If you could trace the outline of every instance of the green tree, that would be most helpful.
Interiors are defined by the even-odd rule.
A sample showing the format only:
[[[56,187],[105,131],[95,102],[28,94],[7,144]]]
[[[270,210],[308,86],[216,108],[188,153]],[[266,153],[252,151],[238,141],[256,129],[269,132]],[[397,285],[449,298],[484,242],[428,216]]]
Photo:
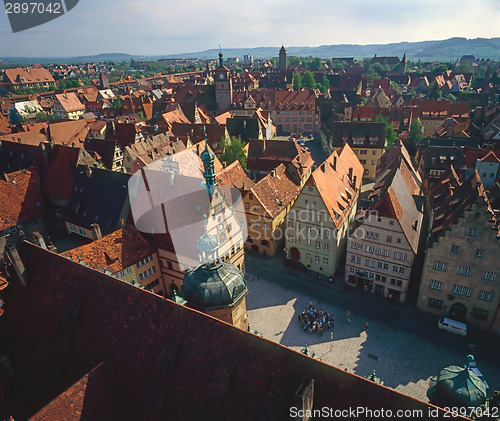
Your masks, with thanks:
[[[329,88],[329,81],[325,73],[323,73],[322,80],[318,87],[324,95],[325,94],[326,94]]]
[[[292,56],[287,58],[288,66],[292,66],[290,67],[296,66],[300,66],[302,63],[301,59],[298,57]]]
[[[455,68],[455,72],[458,73],[473,73],[473,70],[472,63],[466,62],[462,62],[464,63],[459,63]]]
[[[296,89],[300,89],[302,86],[302,77],[300,73],[296,71],[293,76],[293,88]]]
[[[219,147],[223,153],[220,157],[220,161],[224,162],[228,165],[232,164],[234,161],[238,160],[245,171],[246,171],[246,155],[244,149],[245,144],[239,139],[232,137],[229,142],[226,138],[221,139],[219,143]]]
[[[387,117],[384,118],[383,116],[379,114],[376,118],[374,122],[381,122],[385,123],[385,138],[387,145],[386,149],[390,149],[395,144],[397,137],[396,132],[395,134],[394,128]]]
[[[315,70],[317,70],[321,68],[322,62],[321,58],[317,57],[313,59],[309,65],[309,68]]]
[[[456,102],[457,101],[457,97],[454,95],[450,93],[450,94],[447,95],[447,99],[453,102]]]
[[[311,89],[315,89],[316,88],[316,84],[313,73],[309,71],[306,71],[302,77],[302,87]]]
[[[414,147],[415,147],[420,143],[424,136],[423,135],[423,127],[421,122],[420,119],[413,119],[411,123],[409,133],[408,140],[410,144]]]
[[[333,68],[333,64],[331,59],[327,59],[326,62],[326,66],[327,64],[328,68],[332,69]]]

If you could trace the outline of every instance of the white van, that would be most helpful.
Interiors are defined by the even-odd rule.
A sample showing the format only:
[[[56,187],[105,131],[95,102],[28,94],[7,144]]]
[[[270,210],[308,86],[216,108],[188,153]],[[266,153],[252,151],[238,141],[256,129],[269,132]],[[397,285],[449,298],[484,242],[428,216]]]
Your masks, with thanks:
[[[467,332],[467,325],[464,323],[460,322],[447,318],[440,318],[438,323],[438,327],[441,329],[447,330],[448,331],[462,336],[466,336]]]

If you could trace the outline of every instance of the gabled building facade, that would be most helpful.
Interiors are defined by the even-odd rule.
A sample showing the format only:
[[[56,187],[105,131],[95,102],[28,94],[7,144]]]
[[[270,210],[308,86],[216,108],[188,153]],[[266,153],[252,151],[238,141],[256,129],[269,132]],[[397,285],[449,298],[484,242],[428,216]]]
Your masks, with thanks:
[[[345,284],[361,288],[366,292],[400,302],[404,302],[407,294],[413,264],[418,248],[423,217],[423,200],[420,200],[411,193],[402,171],[398,167],[391,176],[392,180],[386,184],[374,200],[373,205],[358,215],[348,240],[346,261]]]
[[[432,202],[432,223],[429,244],[426,255],[417,305],[420,310],[440,316],[447,316],[453,319],[466,322],[473,326],[500,333],[500,327],[495,321],[499,308],[500,286],[500,243],[499,226],[488,197],[477,171],[466,182],[460,182],[454,171],[442,178],[441,182],[435,184],[429,193],[429,198]]]
[[[333,276],[344,259],[347,234],[349,226],[356,214],[358,198],[363,176],[363,167],[348,144],[338,154],[335,150],[310,176],[287,216],[285,234],[285,245],[288,258],[299,261],[310,270],[326,276]]]

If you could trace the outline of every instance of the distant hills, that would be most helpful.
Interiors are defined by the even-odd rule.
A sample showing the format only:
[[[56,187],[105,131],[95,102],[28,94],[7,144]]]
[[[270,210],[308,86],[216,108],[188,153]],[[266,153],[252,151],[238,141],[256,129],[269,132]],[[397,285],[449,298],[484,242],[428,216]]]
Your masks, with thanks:
[[[370,58],[375,55],[382,56],[396,56],[400,58],[406,53],[407,60],[430,60],[455,61],[465,54],[470,54],[478,58],[488,58],[500,61],[500,38],[482,38],[470,39],[457,37],[445,40],[435,41],[409,42],[364,45],[352,44],[326,45],[315,47],[301,47],[285,46],[289,56],[297,56],[304,57],[309,56],[326,58],[341,57],[353,57],[357,59]],[[160,58],[185,58],[216,59],[219,52],[216,48],[199,52],[151,56],[131,55],[123,53],[108,53],[76,57],[8,57],[0,59],[7,63],[17,62],[25,64],[31,63],[70,62],[88,62],[105,61],[156,60]],[[222,50],[225,58],[236,57],[242,59],[244,54],[252,54],[256,58],[266,58],[277,57],[280,46],[275,47],[235,48]]]

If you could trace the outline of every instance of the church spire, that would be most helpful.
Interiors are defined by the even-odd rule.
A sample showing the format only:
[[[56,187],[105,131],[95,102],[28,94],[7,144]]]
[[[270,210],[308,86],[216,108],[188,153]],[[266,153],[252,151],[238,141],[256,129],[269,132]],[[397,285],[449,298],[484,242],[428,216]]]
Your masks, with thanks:
[[[205,150],[201,153],[200,158],[202,159],[204,167],[204,174],[205,182],[207,189],[210,195],[212,192],[214,187],[217,185],[215,171],[215,154],[211,150],[208,145],[206,130],[204,126],[205,144]]]
[[[219,66],[223,66],[223,55],[222,53],[220,43],[219,45]]]

